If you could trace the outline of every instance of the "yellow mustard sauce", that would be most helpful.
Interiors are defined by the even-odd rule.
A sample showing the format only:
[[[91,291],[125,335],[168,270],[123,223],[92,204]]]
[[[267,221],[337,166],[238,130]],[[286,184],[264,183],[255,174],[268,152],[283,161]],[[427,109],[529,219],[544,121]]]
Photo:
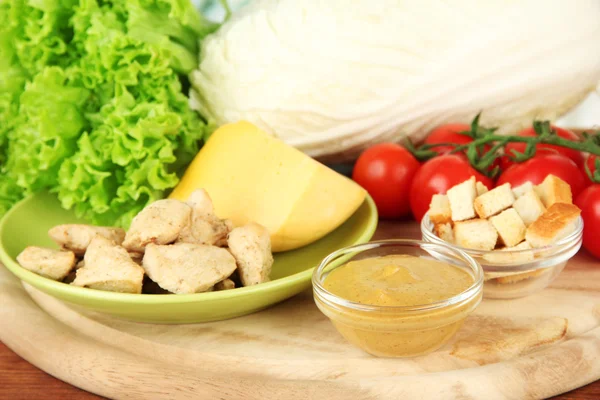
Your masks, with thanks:
[[[425,305],[452,297],[468,289],[473,283],[473,278],[467,271],[441,262],[407,255],[392,255],[388,256],[352,261],[332,271],[324,281],[324,289],[344,299],[368,305],[387,306],[406,306]]]
[[[407,255],[391,255],[352,261],[334,270],[324,279],[323,286],[327,291],[343,299],[366,305],[399,307],[406,306],[420,306],[446,300],[463,292],[473,285],[474,279],[470,273],[460,268],[439,261]],[[370,353],[380,356],[406,357],[422,354],[435,350],[449,340],[460,327],[468,314],[480,302],[480,295],[459,303],[431,310],[417,311],[399,311],[393,309],[380,312],[357,310],[350,308],[332,308],[321,305],[321,309],[329,316],[338,330],[346,339]]]

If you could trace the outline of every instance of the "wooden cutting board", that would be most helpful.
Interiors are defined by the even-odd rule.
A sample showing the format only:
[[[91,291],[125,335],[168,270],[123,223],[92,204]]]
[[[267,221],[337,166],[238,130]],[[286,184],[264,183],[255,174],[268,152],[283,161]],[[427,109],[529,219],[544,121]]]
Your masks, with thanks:
[[[310,291],[272,308],[246,317],[213,323],[175,326],[135,323],[74,309],[30,287],[24,287],[3,267],[0,271],[0,340],[31,363],[62,380],[89,391],[112,398],[144,399],[157,398],[206,399],[511,399],[544,398],[570,390],[600,378],[600,263],[582,252],[572,261],[550,288],[536,295],[511,301],[485,300],[449,345],[430,355],[407,360],[374,358],[347,344],[315,306]],[[419,237],[416,224],[381,223],[377,238]]]

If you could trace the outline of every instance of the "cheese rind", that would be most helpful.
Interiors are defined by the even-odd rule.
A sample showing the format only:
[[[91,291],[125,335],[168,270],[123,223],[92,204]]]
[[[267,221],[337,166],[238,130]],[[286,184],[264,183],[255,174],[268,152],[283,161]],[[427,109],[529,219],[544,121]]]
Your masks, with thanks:
[[[195,189],[204,188],[212,199],[217,217],[232,220],[236,227],[255,222],[265,226],[271,235],[272,249],[275,253],[301,247],[317,240],[334,230],[352,215],[365,200],[366,191],[357,184],[247,122],[240,122],[222,126],[213,134],[188,168],[181,181],[169,197],[184,201]]]

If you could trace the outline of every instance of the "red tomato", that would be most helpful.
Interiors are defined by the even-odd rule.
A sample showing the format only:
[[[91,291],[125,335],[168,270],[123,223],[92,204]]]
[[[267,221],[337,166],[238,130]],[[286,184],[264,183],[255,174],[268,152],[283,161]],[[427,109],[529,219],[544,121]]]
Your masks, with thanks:
[[[462,144],[468,144],[474,140],[470,137],[457,132],[469,131],[472,126],[465,124],[446,124],[434,129],[424,141],[425,144],[449,143]],[[455,148],[451,146],[440,146],[430,149],[441,155],[450,153]],[[497,166],[502,166],[498,158],[490,167],[489,170],[492,171]],[[487,152],[492,147],[489,145],[484,145],[484,152]]]
[[[514,187],[518,186],[530,180],[534,184],[539,184],[545,179],[547,175],[552,174],[569,183],[574,199],[586,186],[585,178],[576,164],[568,158],[561,155],[553,154],[540,154],[522,163],[516,164],[511,167],[500,175],[496,185],[498,186],[508,182]]]
[[[511,160],[508,155],[505,154],[498,158],[499,164],[502,171],[506,170],[517,163]],[[560,154],[556,149],[550,148],[539,148],[537,149],[536,150],[536,156],[544,154]],[[510,143],[506,146],[507,148],[510,144]]]
[[[465,156],[461,155],[443,155],[432,159],[422,165],[413,180],[410,192],[410,204],[413,215],[417,221],[421,220],[429,208],[430,202],[434,194],[445,194],[448,189],[468,179],[472,176],[489,188],[493,188],[493,181],[489,178],[476,171],[469,163]]]
[[[410,152],[400,145],[391,143],[384,143],[371,147],[362,153],[355,164],[352,177],[359,184],[371,195],[376,205],[381,218],[397,218],[410,215],[409,192],[413,178],[420,166],[419,162]]]
[[[593,154],[589,154],[589,155],[586,160],[585,163],[589,169],[593,177],[595,170],[596,172],[596,160],[600,158],[600,156],[597,156]],[[593,184],[594,183],[589,177],[585,169],[585,166],[581,167],[582,172],[586,178],[586,182],[589,184]]]
[[[600,233],[600,184],[595,184],[588,187],[577,196],[574,203],[582,210],[582,217],[584,221],[583,238],[583,246],[593,255],[598,258],[600,258],[600,241],[598,240]]]
[[[558,146],[545,144],[538,144],[536,147],[536,156],[540,149],[552,149],[561,154],[571,159],[579,166],[583,165],[584,159],[583,155],[580,151]],[[551,126],[552,129],[556,130],[558,136],[574,141],[579,141],[580,139],[578,135],[568,130],[559,127]],[[505,147],[505,154],[511,155],[513,149],[521,153],[525,151],[526,145],[525,143],[520,143],[510,142]],[[517,136],[528,137],[538,136],[532,126],[520,132]],[[509,159],[508,161],[512,163]]]
[[[465,144],[471,143],[473,139],[469,136],[458,133],[464,131],[470,131],[470,125],[464,124],[446,124],[433,129],[423,143],[427,144],[448,143]],[[453,150],[453,146],[441,146],[431,149],[441,155],[449,153]]]

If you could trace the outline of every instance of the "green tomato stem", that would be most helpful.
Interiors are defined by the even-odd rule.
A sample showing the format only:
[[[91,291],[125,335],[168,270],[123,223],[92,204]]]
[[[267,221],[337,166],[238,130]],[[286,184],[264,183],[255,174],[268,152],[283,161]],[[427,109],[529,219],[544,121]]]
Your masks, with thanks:
[[[505,136],[492,134],[476,140],[468,144],[456,146],[454,152],[459,152],[464,150],[473,145],[478,146],[494,142],[503,142],[504,145],[509,142],[518,142],[530,144],[544,144],[555,145],[597,155],[600,155],[600,147],[590,141],[583,141],[577,142],[562,138],[555,135],[545,137],[541,136],[535,137]]]
[[[460,145],[453,143],[446,143],[426,144],[416,147],[407,138],[405,146],[417,158],[421,161],[425,161],[438,155],[433,148],[445,146],[450,146],[454,148],[449,154],[464,153],[473,167],[481,173],[493,179],[500,171],[498,166],[492,168],[497,159],[503,155],[510,157],[513,161],[522,162],[532,158],[536,153],[536,145],[541,144],[552,145],[589,153],[600,157],[600,131],[592,133],[583,132],[581,141],[575,141],[563,138],[557,135],[548,121],[534,121],[533,126],[536,136],[507,136],[495,134],[497,128],[484,128],[479,125],[480,113],[472,121],[470,131],[459,132],[474,139],[470,143]],[[521,152],[513,150],[509,153],[500,151],[509,143],[525,143],[525,149]],[[594,181],[600,182],[600,168],[593,174],[586,168],[588,175]],[[491,147],[486,152],[485,147]],[[600,160],[597,160],[600,166]]]

